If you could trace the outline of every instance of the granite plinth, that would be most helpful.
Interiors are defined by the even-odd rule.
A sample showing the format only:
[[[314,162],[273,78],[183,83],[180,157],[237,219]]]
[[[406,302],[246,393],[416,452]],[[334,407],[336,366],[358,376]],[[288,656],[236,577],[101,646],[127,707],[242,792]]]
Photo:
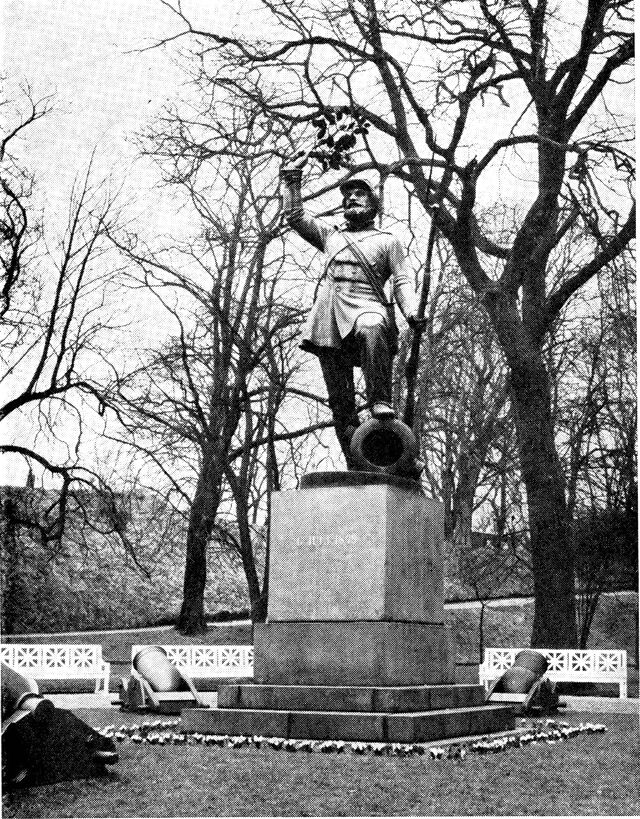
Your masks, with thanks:
[[[480,685],[443,685],[390,687],[275,685],[247,684],[222,685],[218,691],[218,708],[281,710],[389,713],[412,712],[483,705],[485,701],[484,687]]]
[[[270,684],[355,686],[411,686],[449,684],[454,683],[454,667],[449,648],[450,628],[441,623],[389,622],[300,622],[269,622],[254,625],[254,680],[258,683]]]
[[[441,504],[424,496],[415,482],[376,475],[375,479],[355,473],[333,473],[330,481],[303,481],[300,491],[272,493],[271,501],[270,579],[268,621],[410,621],[420,623],[444,623],[442,557],[443,509]]]
[[[435,710],[412,713],[382,713],[233,709],[185,709],[182,713],[182,731],[247,736],[281,737],[287,739],[305,739],[411,743],[491,733],[512,729],[516,723],[511,707],[486,705],[477,707]]]
[[[254,684],[227,684],[220,688],[217,709],[184,709],[181,716],[185,731],[306,739],[335,739],[380,742],[419,742],[502,731],[515,724],[511,707],[484,705],[484,689],[477,685],[455,685],[449,630],[444,621],[442,556],[443,506],[425,497],[417,483],[391,475],[353,473],[317,473],[304,477],[299,491],[274,493],[271,498],[269,620],[254,626]]]

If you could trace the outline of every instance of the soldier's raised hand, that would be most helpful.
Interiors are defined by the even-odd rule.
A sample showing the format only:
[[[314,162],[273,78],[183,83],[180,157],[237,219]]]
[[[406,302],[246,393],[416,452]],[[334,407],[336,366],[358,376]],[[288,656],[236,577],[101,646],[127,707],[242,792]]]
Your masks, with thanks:
[[[282,174],[293,173],[301,171],[308,160],[309,159],[310,151],[298,151],[289,159],[284,162],[280,169]]]

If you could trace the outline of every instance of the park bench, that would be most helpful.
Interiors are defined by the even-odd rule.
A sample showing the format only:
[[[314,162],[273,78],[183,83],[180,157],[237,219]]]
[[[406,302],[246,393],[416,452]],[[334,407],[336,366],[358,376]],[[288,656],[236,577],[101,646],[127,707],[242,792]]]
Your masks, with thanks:
[[[253,645],[217,645],[209,646],[193,645],[163,645],[159,647],[166,651],[168,658],[179,670],[191,678],[217,678],[228,679],[253,677]],[[133,645],[131,651],[131,659],[132,663],[137,653],[146,646],[140,645]],[[132,664],[132,675],[137,676],[135,671]]]
[[[627,698],[627,652],[623,650],[610,650],[600,649],[584,650],[535,648],[549,660],[549,666],[544,676],[552,682],[589,682],[618,684],[620,698]],[[488,691],[491,683],[513,666],[515,657],[523,648],[485,648],[484,661],[479,667],[479,679]]]
[[[102,646],[94,644],[17,644],[4,644],[0,646],[0,660],[16,671],[31,679],[63,680],[72,679],[96,679],[95,692],[99,692],[101,687],[106,695],[109,691],[110,665],[102,659]]]

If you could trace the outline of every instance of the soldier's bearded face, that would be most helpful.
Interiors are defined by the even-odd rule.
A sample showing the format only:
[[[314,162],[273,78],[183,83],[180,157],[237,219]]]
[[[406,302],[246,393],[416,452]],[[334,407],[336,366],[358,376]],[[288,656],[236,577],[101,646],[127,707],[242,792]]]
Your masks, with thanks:
[[[375,208],[367,190],[363,188],[353,188],[348,190],[343,199],[344,214],[347,221],[353,225],[365,224],[373,219],[375,215]]]

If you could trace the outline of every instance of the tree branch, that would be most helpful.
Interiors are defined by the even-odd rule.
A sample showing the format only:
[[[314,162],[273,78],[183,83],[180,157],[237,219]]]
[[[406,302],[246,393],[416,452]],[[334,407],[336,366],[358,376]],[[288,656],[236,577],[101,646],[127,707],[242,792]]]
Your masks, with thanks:
[[[574,293],[621,253],[624,249],[635,236],[636,232],[635,211],[635,202],[630,211],[627,221],[617,234],[611,239],[607,243],[593,259],[565,281],[553,292],[547,298],[545,307],[544,328],[547,330],[564,305]]]

